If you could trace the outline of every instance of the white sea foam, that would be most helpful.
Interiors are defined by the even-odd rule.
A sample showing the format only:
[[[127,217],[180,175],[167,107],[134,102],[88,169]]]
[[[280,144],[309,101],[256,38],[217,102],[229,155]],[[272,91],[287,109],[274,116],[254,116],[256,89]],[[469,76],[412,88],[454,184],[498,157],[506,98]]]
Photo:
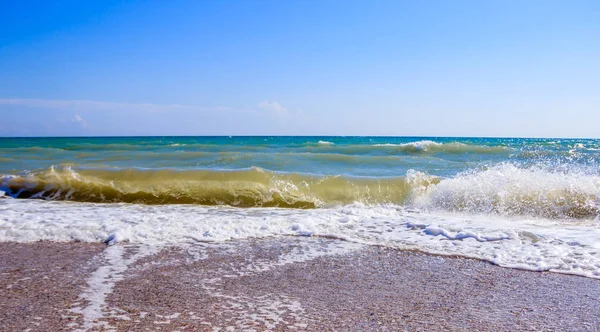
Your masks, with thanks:
[[[280,294],[263,294],[259,296],[247,296],[240,294],[230,293],[226,291],[229,280],[242,277],[255,276],[263,272],[271,270],[284,265],[309,261],[321,257],[343,255],[362,249],[363,245],[348,242],[336,241],[297,241],[293,241],[283,246],[284,250],[279,252],[275,260],[271,257],[265,258],[254,257],[241,262],[222,265],[216,270],[211,270],[214,276],[200,280],[200,287],[207,296],[219,298],[226,301],[226,305],[218,309],[226,315],[230,312],[234,312],[238,318],[229,322],[238,330],[254,330],[257,323],[264,324],[269,331],[279,328],[298,328],[304,330],[311,319],[306,314],[302,304],[295,298]],[[227,252],[223,252],[220,244],[219,253],[237,257],[247,255],[247,252],[240,252],[248,248],[242,246],[231,246],[224,248]],[[211,327],[213,322],[202,322]],[[199,321],[202,317],[196,317]]]
[[[394,147],[411,148],[415,150],[420,150],[425,151],[429,148],[434,147],[441,146],[444,144],[428,140],[420,140],[422,141],[417,141],[413,142],[398,144],[385,143],[381,144],[374,144],[373,146],[383,147],[385,146],[390,147]]]
[[[335,143],[327,141],[319,140],[318,143],[320,145],[332,145]]]
[[[381,143],[379,144],[375,144],[372,146],[381,147],[386,147],[399,146],[400,144],[385,143]]]
[[[98,204],[11,199],[0,201],[0,241],[34,242],[39,240],[101,242],[112,236],[120,241],[151,244],[178,243],[189,241],[221,241],[254,237],[260,238],[285,235],[334,237],[357,243],[382,245],[399,248],[417,249],[435,254],[459,255],[487,260],[503,266],[535,270],[548,270],[600,278],[600,225],[597,220],[552,220],[526,217],[442,212],[421,212],[390,205],[367,206],[360,204],[324,209],[281,209],[275,208],[243,209],[224,207],[209,207],[189,205],[171,205],[157,206],[118,204]]]
[[[386,143],[382,143],[371,145],[375,147],[386,147],[399,152],[416,153],[440,153],[463,154],[469,153],[480,154],[495,154],[499,153],[503,154],[511,151],[512,150],[504,146],[475,145],[462,143],[458,141],[441,143],[429,140],[422,140],[411,142],[398,144]]]
[[[412,206],[425,209],[511,215],[526,215],[551,218],[571,217],[576,218],[586,218],[597,216],[600,208],[600,175],[586,173],[582,170],[570,170],[566,171],[538,168],[524,168],[506,162],[483,170],[469,171],[451,178],[439,179],[439,183],[432,185],[435,178],[421,172],[409,171],[406,179],[413,186]]]
[[[113,309],[108,308],[106,301],[106,297],[112,292],[116,283],[124,278],[123,275],[130,265],[143,257],[152,255],[159,251],[159,246],[146,246],[145,245],[137,247],[137,253],[124,260],[124,248],[120,246],[113,246],[106,248],[102,256],[103,264],[96,271],[92,273],[87,281],[88,285],[84,292],[80,295],[79,299],[87,304],[84,306],[74,306],[70,311],[83,316],[83,322],[82,329],[77,331],[86,331],[93,328],[114,329],[105,321],[100,321],[101,318],[105,318],[107,313],[112,317],[125,319],[129,319],[119,314],[120,309],[113,308]]]

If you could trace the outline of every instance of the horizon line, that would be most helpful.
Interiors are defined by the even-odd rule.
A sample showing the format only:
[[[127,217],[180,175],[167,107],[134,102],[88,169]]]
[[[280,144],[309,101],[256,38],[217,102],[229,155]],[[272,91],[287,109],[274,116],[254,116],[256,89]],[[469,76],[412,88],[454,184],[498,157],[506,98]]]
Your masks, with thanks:
[[[76,136],[69,135],[47,136],[0,136],[0,139],[11,139],[54,138],[139,138],[162,137],[175,137],[179,138],[188,137],[188,138],[195,137],[250,137],[378,137],[401,138],[455,138],[460,139],[477,138],[500,139],[562,139],[575,140],[579,139],[584,140],[595,140],[600,139],[600,137],[595,138],[589,137],[566,137],[534,136],[457,136],[451,135],[447,136],[417,135],[229,135],[223,134],[225,135],[118,135]]]

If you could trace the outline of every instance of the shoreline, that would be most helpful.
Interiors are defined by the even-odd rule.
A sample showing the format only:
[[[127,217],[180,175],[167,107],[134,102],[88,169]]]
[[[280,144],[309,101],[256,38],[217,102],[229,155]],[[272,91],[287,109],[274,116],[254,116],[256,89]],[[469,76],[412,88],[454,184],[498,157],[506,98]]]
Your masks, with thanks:
[[[389,329],[434,330],[537,330],[541,329],[597,331],[600,327],[600,280],[552,272],[535,272],[502,267],[477,259],[428,254],[416,251],[364,245],[327,238],[293,237],[262,238],[219,243],[186,243],[162,246],[127,244],[66,243],[50,242],[20,243],[8,242],[0,243],[0,327],[4,330],[98,330],[162,329],[185,331],[222,329],[269,330],[383,330]]]

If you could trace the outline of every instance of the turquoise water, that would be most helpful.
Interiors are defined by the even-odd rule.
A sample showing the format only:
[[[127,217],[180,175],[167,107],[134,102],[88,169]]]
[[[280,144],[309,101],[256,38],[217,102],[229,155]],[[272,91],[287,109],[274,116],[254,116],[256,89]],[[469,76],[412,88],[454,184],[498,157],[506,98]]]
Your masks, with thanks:
[[[79,167],[114,169],[121,168],[159,169],[163,168],[186,169],[234,170],[256,167],[279,172],[283,172],[370,177],[389,177],[402,176],[410,169],[423,171],[433,175],[448,177],[469,169],[506,162],[528,165],[539,163],[551,163],[555,165],[575,164],[589,166],[595,165],[599,161],[600,140],[576,139],[459,138],[402,137],[112,137],[100,138],[0,138],[0,173],[14,174],[68,164]]]

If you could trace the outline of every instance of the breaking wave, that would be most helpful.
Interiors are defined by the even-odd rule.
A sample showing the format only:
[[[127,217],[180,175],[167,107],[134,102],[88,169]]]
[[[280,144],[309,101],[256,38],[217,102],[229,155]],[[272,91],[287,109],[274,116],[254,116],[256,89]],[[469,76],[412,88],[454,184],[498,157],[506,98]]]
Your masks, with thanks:
[[[317,208],[351,204],[356,202],[369,205],[390,204],[425,210],[510,215],[523,215],[556,219],[563,218],[587,219],[599,216],[600,196],[600,176],[583,170],[561,169],[551,169],[533,166],[525,167],[509,163],[502,163],[491,167],[468,171],[449,178],[443,178],[412,170],[404,176],[389,178],[369,178],[334,176],[322,176],[293,173],[279,173],[255,167],[246,170],[226,171],[207,170],[77,169],[68,166],[54,167],[17,176],[7,175],[1,177],[0,190],[15,198],[30,198],[105,203],[182,204],[221,205],[247,207]]]
[[[347,204],[357,201],[369,203],[390,202],[403,202],[407,192],[405,181],[401,178],[382,179],[362,178],[349,178],[338,176],[314,176],[302,174],[274,172],[255,167],[246,170],[226,171],[196,170],[142,170],[138,169],[112,170],[83,169],[77,171],[70,167],[53,167],[49,169],[20,176],[3,176],[0,188],[10,196],[17,198],[37,198],[51,200],[68,200],[86,202],[118,203],[173,204],[227,205],[242,207],[265,207],[314,208],[332,205]]]
[[[429,140],[421,140],[421,141],[399,144],[376,144],[372,146],[390,148],[399,152],[414,153],[441,153],[439,152],[448,153],[479,153],[483,154],[504,153],[509,151],[507,147],[499,146],[474,145],[457,142],[441,143]]]

